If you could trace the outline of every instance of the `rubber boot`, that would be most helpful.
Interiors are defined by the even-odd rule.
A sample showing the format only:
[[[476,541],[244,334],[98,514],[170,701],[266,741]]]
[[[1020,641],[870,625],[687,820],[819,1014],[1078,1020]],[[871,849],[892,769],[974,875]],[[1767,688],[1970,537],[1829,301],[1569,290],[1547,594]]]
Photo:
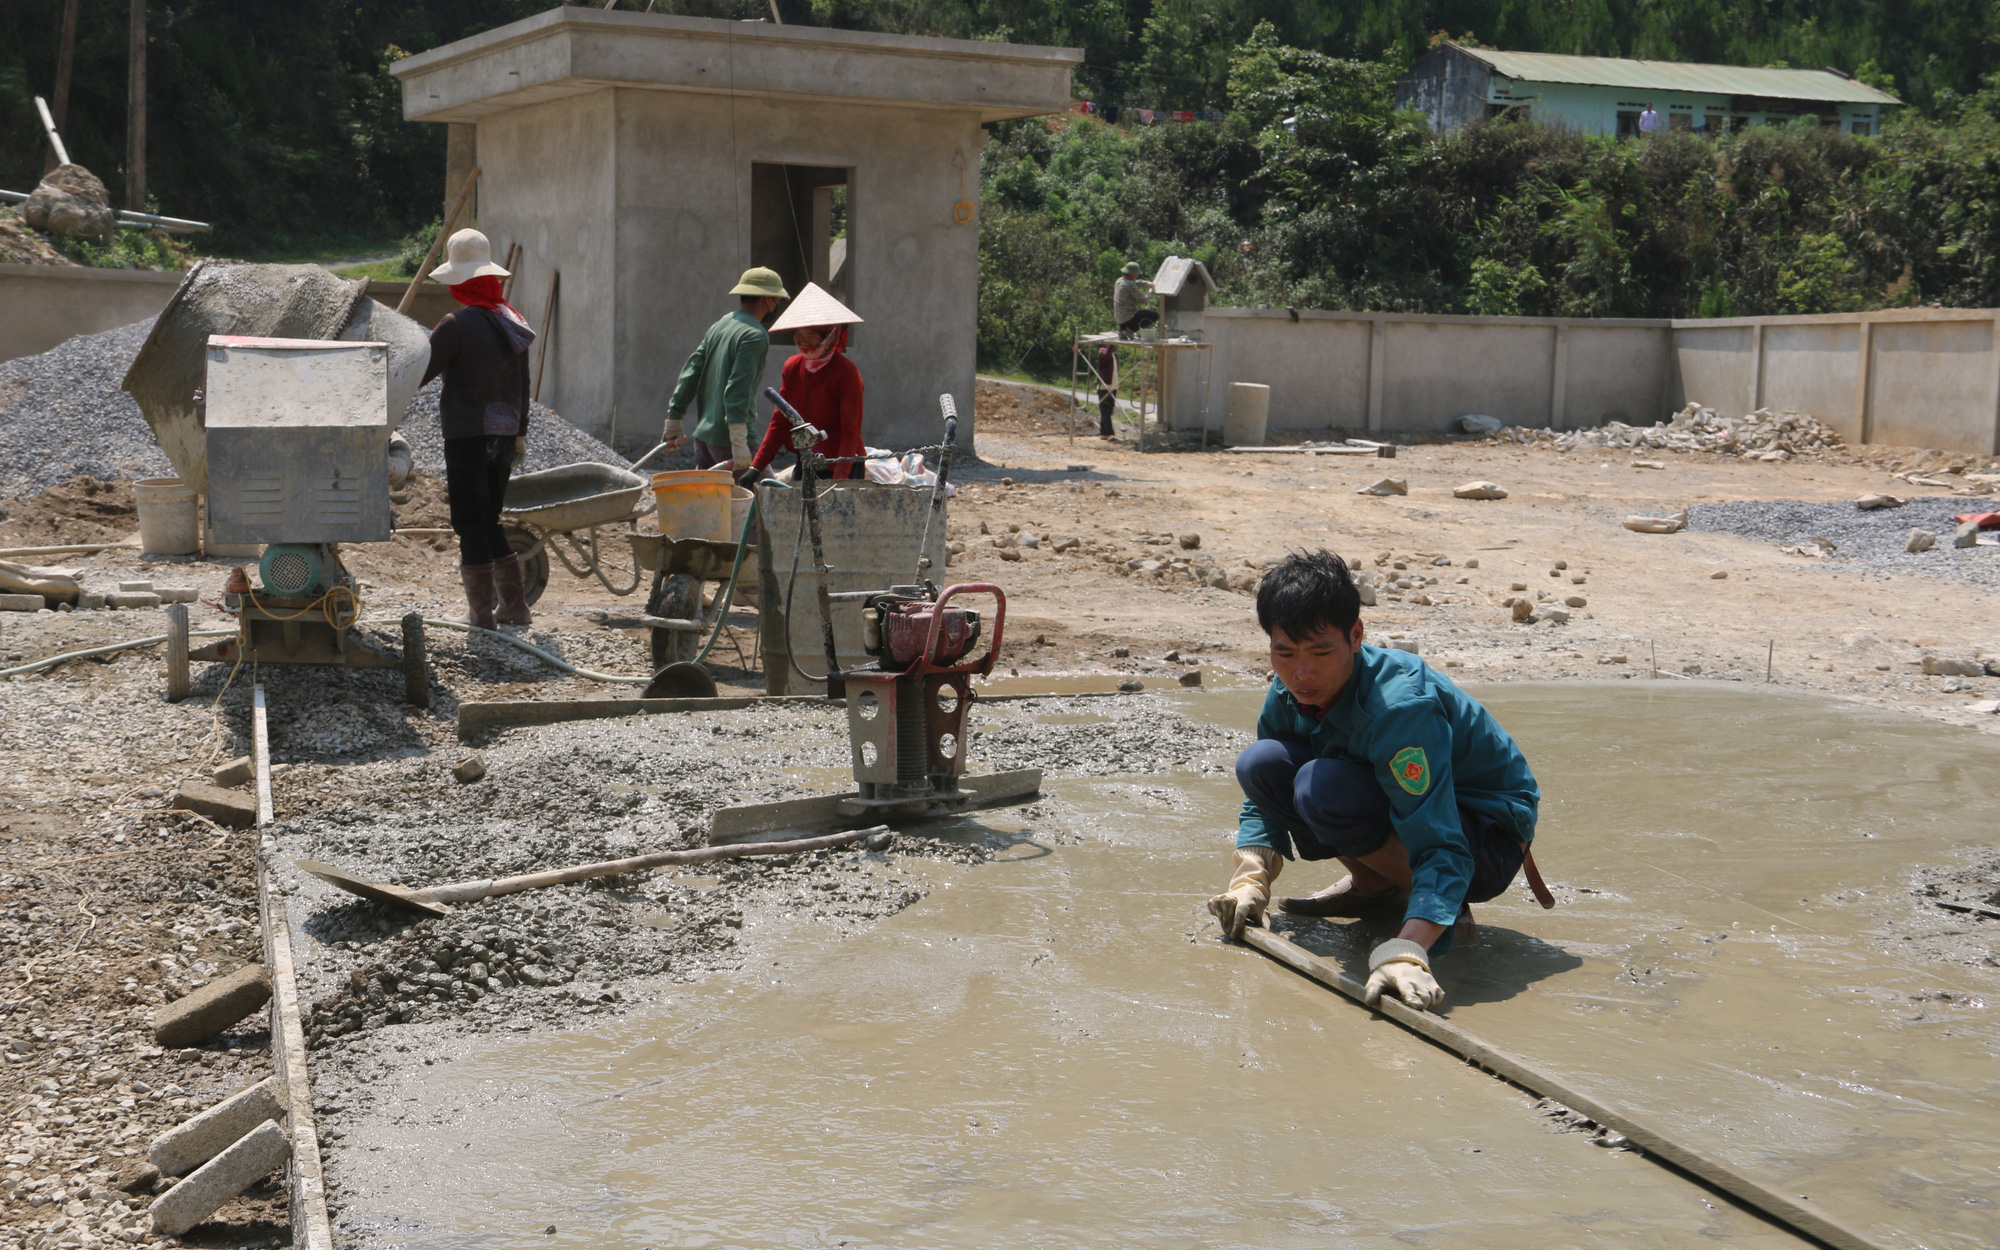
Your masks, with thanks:
[[[511,551],[492,563],[492,579],[497,599],[495,619],[501,625],[531,625],[533,620],[527,600],[523,570],[517,553]]]
[[[468,625],[490,629],[496,628],[494,565],[490,564],[463,564],[459,566],[469,610],[459,620]]]

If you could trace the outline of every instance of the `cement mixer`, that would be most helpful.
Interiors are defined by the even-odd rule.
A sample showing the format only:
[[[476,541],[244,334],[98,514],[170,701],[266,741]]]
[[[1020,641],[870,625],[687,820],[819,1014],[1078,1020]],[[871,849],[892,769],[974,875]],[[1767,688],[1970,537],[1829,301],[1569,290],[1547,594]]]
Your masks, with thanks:
[[[202,496],[210,494],[203,391],[210,336],[384,343],[387,348],[387,442],[384,448],[392,484],[400,484],[410,471],[410,452],[395,431],[429,364],[429,334],[420,324],[367,297],[367,281],[343,279],[315,265],[237,265],[203,261],[190,270],[160,315],[124,381],[181,481]]]

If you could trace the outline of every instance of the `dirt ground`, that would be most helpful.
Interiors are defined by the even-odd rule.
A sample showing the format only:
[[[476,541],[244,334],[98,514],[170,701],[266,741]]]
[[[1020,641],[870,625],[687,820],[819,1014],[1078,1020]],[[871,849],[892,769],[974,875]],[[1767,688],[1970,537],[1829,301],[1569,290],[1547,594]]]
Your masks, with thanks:
[[[1644,535],[1621,529],[1618,518],[1722,500],[1850,500],[1868,491],[1913,492],[1892,470],[1985,467],[1904,448],[1769,464],[1701,454],[1632,454],[1479,441],[1403,445],[1395,457],[1163,452],[1066,432],[1066,401],[1044,391],[980,384],[978,458],[954,468],[952,577],[999,582],[1010,597],[1004,687],[1110,689],[1122,682],[1253,686],[1269,676],[1250,596],[1261,567],[1289,551],[1327,546],[1369,573],[1378,601],[1363,613],[1371,639],[1405,645],[1462,681],[1715,679],[1789,686],[1999,732],[2000,678],[1925,676],[1924,656],[2000,657],[1991,591],[1971,582],[1853,570],[1719,533]],[[126,1171],[156,1132],[269,1073],[269,1040],[256,1019],[201,1047],[166,1051],[150,1043],[156,1007],[257,956],[253,839],[167,810],[175,787],[246,749],[248,677],[201,665],[193,698],[166,704],[157,645],[0,680],[0,711],[14,728],[0,780],[0,1162],[0,1247],[144,1240],[149,1179]],[[562,677],[525,653],[432,631],[433,712],[403,708],[399,676],[269,672],[281,820],[335,801],[398,810],[438,804],[459,749],[451,723],[459,700],[626,696],[635,688]],[[644,676],[647,632],[619,626],[643,604],[557,570],[529,634],[536,644],[588,669]],[[457,611],[456,547],[449,535],[419,533],[345,552],[361,586],[365,620]],[[136,529],[129,485],[82,480],[30,500],[0,500],[0,547],[119,541]],[[0,669],[68,650],[164,632],[161,611],[0,614]],[[30,559],[77,570],[94,590],[142,577],[218,599],[228,564],[188,558],[142,561],[131,549]],[[1910,882],[1912,908],[1964,922],[2000,913],[1993,862],[1942,867]],[[180,1244],[273,1245],[289,1236],[281,1192],[257,1190]],[[759,690],[754,630],[735,629],[712,657],[725,692]],[[443,528],[442,484],[420,477],[396,502],[400,527]],[[1582,599],[1566,624],[1516,624],[1504,600],[1519,596],[1550,603]],[[1505,486],[1505,500],[1457,500],[1451,488],[1478,478]],[[1361,496],[1356,489],[1386,475],[1408,480],[1406,496]],[[378,786],[360,766],[414,762]],[[216,608],[195,604],[196,629],[228,626]]]

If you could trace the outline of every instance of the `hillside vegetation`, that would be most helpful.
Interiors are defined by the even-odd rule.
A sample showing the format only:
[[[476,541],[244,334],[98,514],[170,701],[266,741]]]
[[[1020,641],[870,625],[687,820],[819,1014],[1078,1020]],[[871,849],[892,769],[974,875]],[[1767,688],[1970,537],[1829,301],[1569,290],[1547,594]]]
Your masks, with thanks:
[[[1120,130],[1075,117],[1000,126],[984,155],[981,344],[988,363],[1053,370],[1066,355],[1069,324],[1102,325],[1116,263],[1186,251],[1207,260],[1231,301],[1327,307],[1617,315],[1814,311],[1912,302],[1995,303],[1995,106],[1982,78],[2000,34],[2000,0],[1574,0],[1345,0],[777,0],[786,22],[1082,47],[1077,96],[1130,107],[1227,110],[1226,122]],[[403,122],[394,60],[543,10],[547,0],[149,0],[149,202],[158,211],[217,223],[201,250],[233,256],[310,255],[390,245],[439,216],[445,128]],[[1622,145],[1509,122],[1439,138],[1389,104],[1393,77],[1440,34],[1512,49],[1838,68],[1899,93],[1911,104],[1880,139],[1845,138],[1805,126],[1712,140],[1679,133]],[[123,203],[127,0],[82,0],[66,140]],[[62,0],[0,4],[0,187],[31,188],[46,156],[32,97],[52,91]],[[769,0],[657,0],[655,10],[736,19],[768,17]]]

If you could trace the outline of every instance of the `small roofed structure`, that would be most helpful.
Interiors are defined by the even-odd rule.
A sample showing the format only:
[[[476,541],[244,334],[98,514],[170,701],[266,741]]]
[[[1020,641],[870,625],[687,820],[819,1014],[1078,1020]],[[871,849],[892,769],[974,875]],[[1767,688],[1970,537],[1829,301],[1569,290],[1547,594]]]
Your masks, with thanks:
[[[1208,298],[1219,290],[1202,262],[1187,257],[1168,256],[1152,280],[1153,293],[1161,301],[1161,323],[1169,333],[1182,335],[1199,333],[1203,327]]]
[[[1817,116],[1821,123],[1854,134],[1879,134],[1884,109],[1901,105],[1900,99],[1833,69],[1799,70],[1503,51],[1446,42],[1423,55],[1395,85],[1396,106],[1422,110],[1435,130],[1451,130],[1480,119],[1515,114],[1588,133],[1629,136],[1641,133],[1641,118],[1648,107],[1656,111],[1658,131],[1684,130],[1711,134]]]
[[[771,267],[795,296],[814,282],[866,319],[847,350],[866,374],[868,441],[893,448],[936,440],[940,393],[952,393],[969,418],[976,357],[979,165],[985,123],[1066,110],[1080,50],[591,9],[557,9],[395,62],[407,120],[450,124],[460,170],[478,166],[477,221],[500,255],[520,245],[509,301],[541,329],[554,273],[562,275],[541,398],[584,429],[627,445],[647,445],[659,431],[680,365],[710,324],[737,306],[726,293],[746,267]],[[763,385],[776,385],[789,339],[776,333]]]

